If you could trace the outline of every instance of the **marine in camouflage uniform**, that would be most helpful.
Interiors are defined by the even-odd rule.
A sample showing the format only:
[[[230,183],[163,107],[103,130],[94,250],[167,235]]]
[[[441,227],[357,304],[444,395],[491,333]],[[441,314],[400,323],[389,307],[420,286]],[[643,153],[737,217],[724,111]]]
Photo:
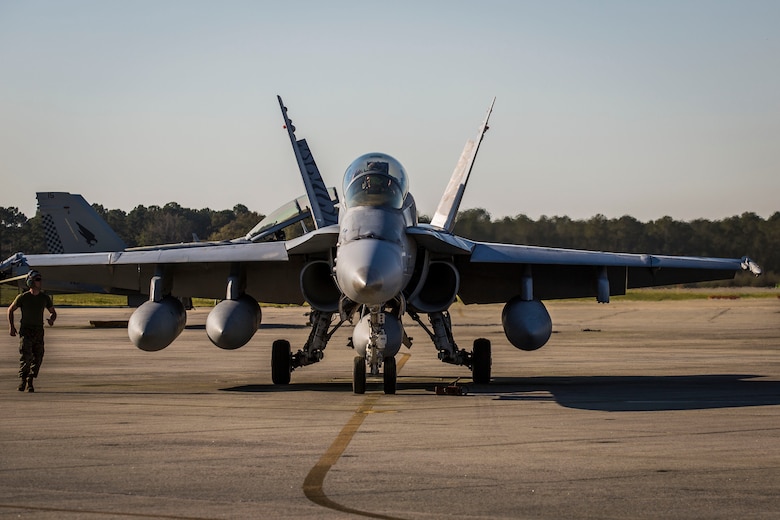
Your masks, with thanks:
[[[22,391],[26,389],[30,392],[34,392],[33,379],[38,376],[44,353],[44,327],[43,312],[46,308],[51,315],[47,320],[50,326],[54,324],[57,315],[50,297],[41,290],[42,279],[40,273],[33,270],[28,273],[26,280],[29,290],[17,296],[8,309],[9,332],[11,336],[20,335],[20,366],[19,375],[22,380],[17,390]],[[21,322],[18,332],[14,323],[14,313],[16,309],[21,309]]]

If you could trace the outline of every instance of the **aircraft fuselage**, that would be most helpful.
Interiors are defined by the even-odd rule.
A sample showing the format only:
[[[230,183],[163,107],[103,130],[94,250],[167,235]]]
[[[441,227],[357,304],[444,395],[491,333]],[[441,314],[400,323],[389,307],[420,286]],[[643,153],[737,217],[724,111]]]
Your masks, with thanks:
[[[345,209],[340,220],[340,229],[335,262],[335,277],[340,290],[352,302],[370,307],[379,307],[398,297],[411,279],[415,263],[416,245],[406,234],[406,226],[416,222],[416,211],[413,204],[408,204],[408,183],[405,172],[398,161],[385,154],[367,154],[357,159],[347,170],[344,181]]]

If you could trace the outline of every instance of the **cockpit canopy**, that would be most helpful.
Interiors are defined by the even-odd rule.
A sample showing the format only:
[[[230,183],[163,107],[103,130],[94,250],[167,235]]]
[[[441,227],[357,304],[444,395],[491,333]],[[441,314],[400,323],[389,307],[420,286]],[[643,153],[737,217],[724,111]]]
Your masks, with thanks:
[[[378,153],[372,153],[363,155],[351,163],[344,176],[343,190],[346,207],[363,206],[381,206],[401,209],[408,191],[408,178],[402,165],[395,159],[389,155]]]

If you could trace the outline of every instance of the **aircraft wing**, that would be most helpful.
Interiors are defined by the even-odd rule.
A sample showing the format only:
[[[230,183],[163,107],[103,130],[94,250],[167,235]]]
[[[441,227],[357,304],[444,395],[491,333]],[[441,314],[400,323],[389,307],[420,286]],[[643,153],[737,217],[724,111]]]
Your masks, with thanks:
[[[418,244],[434,253],[451,254],[460,275],[460,288],[458,295],[464,303],[494,303],[505,302],[529,289],[534,299],[556,299],[594,296],[600,301],[607,302],[610,295],[623,295],[628,289],[727,279],[733,278],[738,271],[745,270],[760,275],[761,269],[747,257],[736,259],[618,253],[506,244],[476,242],[453,236],[443,241],[433,230],[420,228],[412,233]]]
[[[198,246],[183,243],[180,248],[168,244],[165,248],[96,253],[26,255],[19,260],[24,264],[41,272],[44,277],[78,283],[95,284],[113,293],[134,292],[149,293],[149,281],[158,269],[164,269],[173,281],[170,294],[181,297],[225,298],[227,280],[236,264],[245,270],[248,285],[246,290],[260,301],[270,303],[303,304],[299,276],[308,256],[327,252],[336,244],[337,226],[330,226],[313,232],[294,240],[256,243],[244,242],[228,242]]]

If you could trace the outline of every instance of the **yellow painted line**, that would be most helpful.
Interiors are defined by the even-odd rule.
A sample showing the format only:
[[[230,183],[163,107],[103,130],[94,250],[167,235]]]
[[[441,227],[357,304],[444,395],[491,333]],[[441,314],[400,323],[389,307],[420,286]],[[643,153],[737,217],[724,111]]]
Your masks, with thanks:
[[[384,394],[373,394],[366,397],[342,429],[328,449],[310,471],[303,482],[303,490],[306,497],[313,502],[321,506],[341,512],[354,514],[366,517],[390,520],[404,520],[397,517],[359,510],[342,505],[328,498],[324,492],[323,485],[328,472],[338,461],[368,415],[377,412],[373,411],[373,407]],[[411,356],[407,353],[403,353],[396,369],[399,373],[405,363]]]

